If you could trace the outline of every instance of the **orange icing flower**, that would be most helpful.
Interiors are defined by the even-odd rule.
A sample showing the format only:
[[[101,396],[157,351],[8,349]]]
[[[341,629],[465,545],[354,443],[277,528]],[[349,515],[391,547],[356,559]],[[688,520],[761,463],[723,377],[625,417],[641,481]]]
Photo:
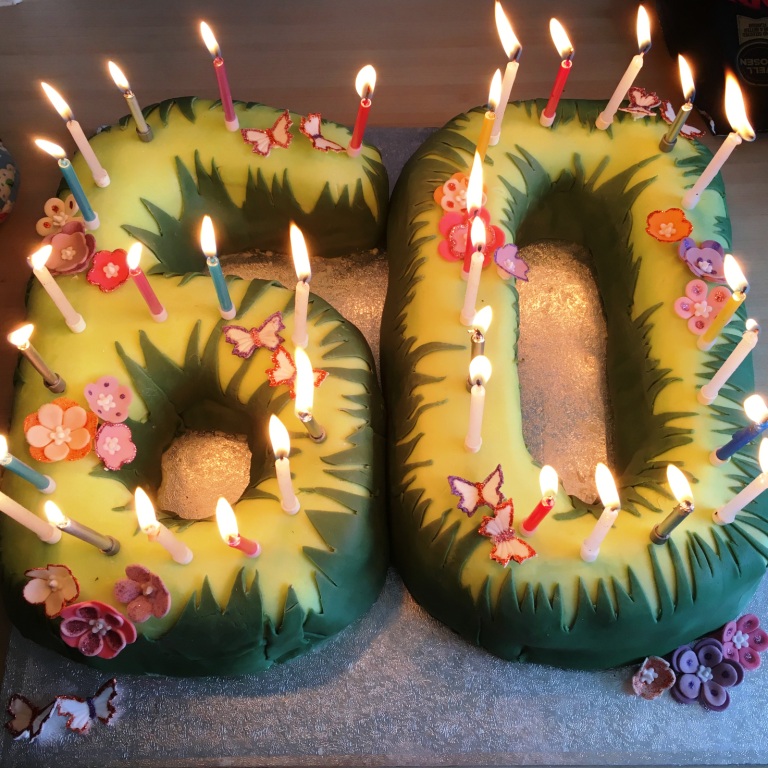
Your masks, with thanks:
[[[466,212],[467,208],[467,204],[466,197],[468,185],[468,178],[463,172],[456,172],[445,183],[436,189],[433,196],[435,201],[447,212]],[[484,185],[482,201],[481,205],[485,205],[487,198],[486,191]]]
[[[89,412],[72,400],[62,397],[44,405],[36,412],[26,417],[24,424],[25,437],[30,445],[30,453],[33,458],[41,462],[52,462],[64,460],[73,461],[83,458],[90,452],[98,423],[96,414]]]
[[[649,235],[662,242],[679,242],[690,235],[693,228],[691,223],[685,216],[684,211],[675,207],[664,211],[654,211],[648,215],[646,231]]]

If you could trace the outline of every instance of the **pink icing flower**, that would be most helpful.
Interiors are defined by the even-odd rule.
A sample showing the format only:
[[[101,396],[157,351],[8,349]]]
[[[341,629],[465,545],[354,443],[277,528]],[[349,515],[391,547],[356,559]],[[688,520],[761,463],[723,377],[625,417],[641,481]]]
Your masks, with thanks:
[[[128,409],[133,397],[133,392],[129,387],[122,385],[114,376],[104,376],[94,383],[87,384],[84,391],[87,401],[92,411],[98,415],[104,422],[119,423],[125,421],[128,416]]]
[[[115,658],[128,644],[135,642],[137,635],[135,626],[120,613],[110,606],[96,601],[78,603],[64,608],[61,613],[62,621],[60,628],[61,639],[70,647],[77,648],[86,656],[107,659]]]
[[[440,256],[448,261],[464,261],[469,226],[468,225],[468,215],[453,212],[444,214],[439,223],[439,230],[445,239],[438,245],[438,252]],[[490,215],[487,210],[481,208],[477,215],[484,221],[486,228],[486,244],[483,250],[484,258],[484,268],[490,264],[495,250],[503,245],[505,241],[504,233],[498,226],[490,224]]]
[[[84,223],[80,220],[71,220],[64,224],[59,232],[44,238],[42,243],[52,245],[53,249],[46,265],[51,273],[59,275],[72,274],[83,271],[88,268],[89,263],[96,247],[95,237],[91,233],[86,234]]]
[[[79,585],[69,568],[63,565],[49,564],[44,568],[38,568],[27,570],[24,575],[31,579],[24,587],[23,594],[26,601],[32,604],[44,604],[46,615],[52,617],[58,615],[63,606],[77,599],[79,595]]]
[[[112,424],[108,423],[102,425],[98,430],[96,436],[95,451],[97,455],[103,462],[107,469],[115,471],[119,469],[125,464],[129,464],[135,459],[137,452],[136,446],[132,441],[132,434],[129,427],[124,424]]]
[[[65,200],[54,198],[49,199],[45,204],[44,208],[45,216],[37,221],[36,228],[37,233],[42,237],[55,234],[61,231],[62,227],[75,216],[79,209],[73,195],[69,195]]]
[[[64,460],[73,461],[84,457],[90,452],[92,440],[95,435],[98,420],[94,414],[89,413],[75,402],[67,398],[58,398],[51,403],[44,404],[38,411],[26,417],[24,424],[25,435],[30,447],[30,455],[40,462],[52,462]]]
[[[120,580],[115,584],[114,591],[115,598],[121,603],[127,604],[126,612],[131,620],[137,623],[142,623],[151,617],[162,618],[169,612],[171,605],[171,598],[170,593],[160,578],[143,566],[135,564],[126,566],[125,572],[128,578]]]
[[[718,637],[723,643],[723,652],[725,657],[738,662],[748,671],[757,669],[761,664],[760,654],[768,648],[768,635],[760,625],[758,617],[753,614],[746,614],[740,618],[725,625]]]
[[[87,273],[86,278],[88,282],[99,287],[102,292],[110,292],[116,289],[126,282],[129,276],[129,269],[127,263],[127,252],[121,248],[113,251],[102,250],[95,253],[92,267]]]
[[[714,318],[718,314],[730,297],[730,292],[723,286],[715,286],[708,295],[708,286],[704,281],[696,279],[689,282],[686,287],[685,296],[677,299],[674,306],[675,312],[682,318],[688,320],[688,329],[697,336],[703,334]]]

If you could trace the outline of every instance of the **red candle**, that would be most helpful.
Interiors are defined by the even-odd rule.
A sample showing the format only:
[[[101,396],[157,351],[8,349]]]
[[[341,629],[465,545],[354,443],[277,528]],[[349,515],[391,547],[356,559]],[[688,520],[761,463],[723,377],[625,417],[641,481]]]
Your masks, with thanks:
[[[463,276],[465,280],[468,276],[471,264],[472,255],[475,250],[472,244],[470,233],[472,224],[476,216],[481,209],[482,205],[483,189],[483,160],[480,154],[476,151],[474,157],[467,188],[467,209],[468,217],[466,231],[467,233],[463,269]]]
[[[554,18],[550,20],[550,32],[554,43],[560,54],[562,61],[547,104],[541,115],[540,120],[541,125],[549,127],[553,124],[557,107],[563,91],[572,66],[572,60],[574,53],[573,47],[564,29],[558,20]]]
[[[361,98],[352,136],[346,152],[351,156],[356,156],[360,154],[365,129],[372,102],[371,98],[374,91],[376,80],[376,72],[373,66],[367,64],[358,73],[356,80],[356,89]]]
[[[140,243],[134,243],[129,249],[126,260],[131,278],[145,301],[154,320],[158,322],[163,322],[168,318],[167,311],[161,303],[150,285],[148,279],[139,266],[142,251],[142,247]]]
[[[540,501],[528,517],[521,525],[521,532],[524,536],[528,536],[532,535],[538,526],[554,506],[558,483],[558,476],[555,470],[549,465],[545,465],[541,470],[540,475],[540,484],[542,497]]]
[[[239,129],[239,122],[235,113],[225,66],[217,41],[209,25],[205,22],[201,22],[200,30],[205,44],[213,58],[214,71],[216,76],[225,117],[225,124],[228,130],[235,131]]]
[[[241,552],[249,557],[257,557],[261,551],[261,545],[257,542],[243,537],[239,534],[237,522],[234,511],[229,503],[222,496],[218,500],[216,510],[216,518],[220,534],[222,538],[228,546]]]

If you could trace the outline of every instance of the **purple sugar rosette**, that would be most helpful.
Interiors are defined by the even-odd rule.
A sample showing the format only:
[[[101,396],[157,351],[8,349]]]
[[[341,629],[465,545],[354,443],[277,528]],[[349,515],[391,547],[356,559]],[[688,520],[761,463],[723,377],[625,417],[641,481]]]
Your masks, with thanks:
[[[701,640],[692,646],[684,645],[675,650],[671,658],[671,666],[677,677],[676,683],[671,690],[672,697],[680,703],[689,704],[697,701],[706,708],[715,711],[724,711],[730,705],[730,695],[728,689],[741,683],[744,676],[744,669],[739,662],[726,657],[722,643],[715,638],[708,637]]]
[[[679,244],[678,252],[680,257],[693,273],[700,278],[712,282],[726,284],[723,264],[725,252],[722,245],[715,240],[707,240],[698,245],[691,237],[685,237]]]

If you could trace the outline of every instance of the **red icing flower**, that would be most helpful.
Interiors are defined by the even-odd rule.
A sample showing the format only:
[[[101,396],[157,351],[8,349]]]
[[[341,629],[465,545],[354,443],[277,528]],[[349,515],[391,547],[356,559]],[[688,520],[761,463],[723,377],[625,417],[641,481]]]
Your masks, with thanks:
[[[445,213],[439,222],[439,230],[445,239],[438,245],[438,252],[440,256],[448,261],[464,261],[469,225],[467,213]],[[484,268],[490,264],[494,251],[505,243],[505,236],[503,232],[498,226],[490,224],[490,215],[486,209],[481,209],[477,214],[486,226],[486,244],[483,250],[484,258]]]
[[[115,598],[121,603],[127,604],[126,611],[130,619],[137,623],[145,622],[152,616],[162,618],[169,612],[171,605],[171,598],[170,593],[159,576],[155,575],[143,566],[136,564],[126,566],[125,572],[128,578],[120,580],[115,584],[114,591]]]
[[[111,659],[118,655],[126,646],[136,640],[137,634],[134,625],[120,613],[110,606],[96,601],[89,601],[65,607],[61,612],[62,622],[60,626],[61,639],[70,647],[77,648],[85,656]]]
[[[129,271],[127,263],[127,252],[121,248],[113,251],[102,250],[95,253],[92,267],[87,273],[86,278],[88,282],[99,287],[102,292],[110,292],[116,289],[126,282],[129,276]]]
[[[67,398],[58,398],[51,403],[46,403],[36,412],[26,417],[24,424],[25,435],[30,447],[30,455],[39,462],[52,462],[64,460],[71,461],[83,458],[90,452],[98,421],[96,415],[88,412],[74,401]]]
[[[672,208],[664,211],[653,211],[648,215],[646,231],[649,235],[662,242],[679,242],[691,234],[693,227],[681,209]]]
[[[57,275],[72,274],[83,271],[88,267],[90,260],[95,251],[96,245],[95,237],[91,233],[86,234],[85,225],[80,219],[74,219],[64,224],[58,233],[45,237],[42,242],[52,246],[52,251],[46,265],[51,273]]]

